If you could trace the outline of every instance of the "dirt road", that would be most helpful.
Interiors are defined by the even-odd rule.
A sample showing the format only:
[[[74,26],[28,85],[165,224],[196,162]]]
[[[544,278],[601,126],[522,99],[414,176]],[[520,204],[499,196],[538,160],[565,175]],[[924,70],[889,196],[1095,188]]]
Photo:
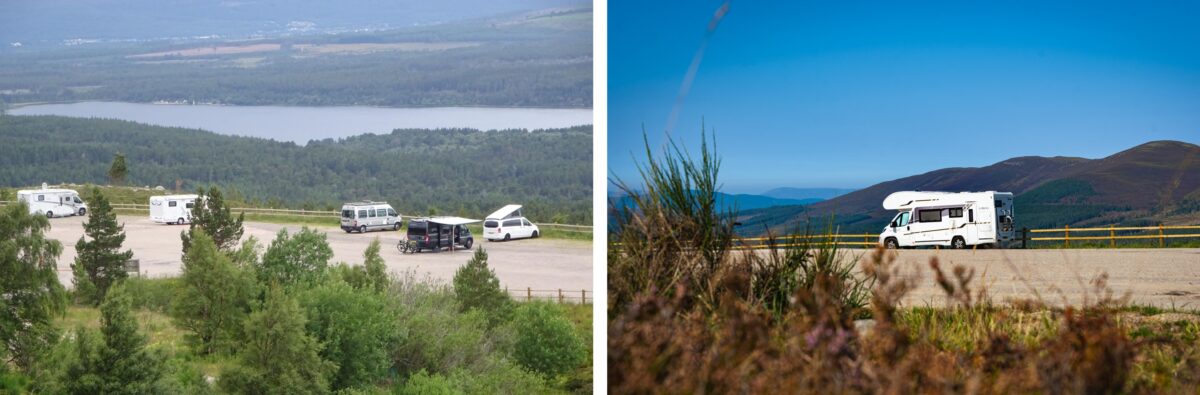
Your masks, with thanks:
[[[478,234],[474,248],[483,248],[489,253],[489,266],[494,269],[502,285],[514,290],[528,288],[547,290],[559,289],[577,295],[582,290],[592,291],[592,250],[590,241],[564,240],[542,238],[499,242],[486,242]],[[320,227],[326,233],[334,255],[332,262],[346,262],[352,265],[362,265],[362,254],[372,239],[378,237],[383,245],[381,253],[391,273],[401,273],[409,270],[449,283],[452,279],[456,270],[472,256],[472,251],[450,251],[404,255],[394,247],[402,234],[390,231],[346,234],[338,228]],[[135,259],[139,259],[142,273],[151,277],[179,275],[181,268],[181,242],[179,233],[188,227],[156,224],[142,216],[120,216],[119,221],[125,224],[126,239],[124,247],[133,251]],[[75,244],[83,234],[82,223],[85,217],[51,218],[52,227],[47,236],[63,243],[63,252],[58,261],[59,279],[69,287],[71,283],[70,265],[75,259]],[[292,233],[299,230],[301,226],[246,222],[244,236],[256,236],[264,249],[280,230],[286,228]]]
[[[919,276],[919,285],[905,300],[910,305],[941,305],[945,303],[945,294],[935,283],[929,264],[930,258],[937,257],[948,276],[954,263],[976,269],[973,289],[985,284],[994,301],[1040,298],[1044,302],[1060,305],[1064,303],[1079,304],[1087,297],[1094,301],[1096,296],[1091,280],[1104,272],[1108,275],[1107,285],[1117,297],[1128,293],[1133,303],[1169,307],[1200,309],[1200,249],[1167,248],[1163,249],[1078,249],[1056,250],[899,250],[896,258],[906,274]],[[847,250],[857,256],[864,250]]]

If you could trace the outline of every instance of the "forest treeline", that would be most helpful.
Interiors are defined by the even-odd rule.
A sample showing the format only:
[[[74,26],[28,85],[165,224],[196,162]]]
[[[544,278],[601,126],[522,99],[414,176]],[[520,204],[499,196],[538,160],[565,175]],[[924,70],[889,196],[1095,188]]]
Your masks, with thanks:
[[[10,54],[0,58],[0,103],[95,100],[136,102],[179,101],[236,105],[281,105],[306,106],[357,105],[408,107],[423,106],[490,106],[591,108],[592,104],[592,46],[590,9],[564,15],[504,24],[474,21],[369,34],[304,37],[232,43],[146,44],[114,44],[108,46]],[[280,50],[225,55],[135,57],[146,53],[249,44],[279,44]],[[396,44],[432,45],[452,44],[451,49],[397,50],[321,53],[297,49],[302,45]]]
[[[404,215],[441,214],[480,218],[505,204],[523,204],[525,213],[534,221],[583,224],[591,223],[592,164],[592,126],[533,131],[517,130],[481,131],[465,129],[397,130],[385,135],[364,135],[338,140],[313,141],[306,145],[264,139],[221,135],[201,130],[152,126],[125,121],[42,116],[0,116],[0,181],[0,187],[22,187],[51,183],[106,183],[114,154],[123,153],[128,167],[127,182],[132,185],[173,188],[177,179],[182,180],[185,193],[207,185],[221,185],[230,199],[260,206],[333,210],[346,201],[386,200]]]

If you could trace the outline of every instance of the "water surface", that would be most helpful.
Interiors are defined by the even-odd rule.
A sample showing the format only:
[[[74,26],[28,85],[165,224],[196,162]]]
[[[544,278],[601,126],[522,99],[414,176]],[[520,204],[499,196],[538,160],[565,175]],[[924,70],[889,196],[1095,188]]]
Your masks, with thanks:
[[[204,129],[222,134],[267,138],[304,144],[309,140],[345,137],[367,133],[390,133],[393,129],[414,128],[430,129],[439,128],[471,128],[483,130],[502,129],[536,129],[557,128],[592,124],[592,109],[453,107],[412,108],[243,106],[152,104],[116,102],[78,102],[80,103],[30,105],[8,110],[10,115],[51,115],[118,119],[156,125]]]

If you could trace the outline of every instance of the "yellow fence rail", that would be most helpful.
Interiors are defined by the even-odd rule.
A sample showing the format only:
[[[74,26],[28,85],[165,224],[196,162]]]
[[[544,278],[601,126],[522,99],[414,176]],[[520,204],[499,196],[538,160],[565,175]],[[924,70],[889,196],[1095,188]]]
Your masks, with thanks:
[[[1026,231],[1027,234],[1051,234],[1060,233],[1062,236],[1050,236],[1028,237],[1028,241],[1062,241],[1064,247],[1071,247],[1071,241],[1093,241],[1108,240],[1110,247],[1116,247],[1118,240],[1158,240],[1159,247],[1166,247],[1168,240],[1183,238],[1200,238],[1200,232],[1190,233],[1167,233],[1171,231],[1200,231],[1200,226],[1167,226],[1161,224],[1157,226],[1133,227],[1118,227],[1114,225],[1109,227],[1071,228],[1067,226],[1055,229],[1031,229]],[[1150,234],[1126,234],[1118,235],[1117,232],[1144,232]],[[1107,232],[1107,235],[1085,235]]]
[[[1107,227],[1077,228],[1066,227],[1051,229],[1021,229],[1019,238],[1021,248],[1029,248],[1029,242],[1045,242],[1062,241],[1064,247],[1070,247],[1072,242],[1108,240],[1110,246],[1115,248],[1119,240],[1158,240],[1158,247],[1167,247],[1171,239],[1200,238],[1200,225],[1192,226],[1169,226],[1163,225],[1139,227],[1119,227],[1114,225]],[[741,250],[800,247],[813,242],[825,243],[830,242],[839,246],[873,248],[878,245],[878,234],[817,234],[815,235],[792,235],[773,237],[774,243],[768,243],[773,238],[763,237],[737,239],[732,249]],[[1178,231],[1196,231],[1198,232],[1176,233]],[[1046,236],[1032,236],[1036,234],[1046,234]],[[1097,233],[1106,233],[1108,234],[1094,235]],[[1146,234],[1130,234],[1141,232]],[[611,245],[619,246],[619,242]]]

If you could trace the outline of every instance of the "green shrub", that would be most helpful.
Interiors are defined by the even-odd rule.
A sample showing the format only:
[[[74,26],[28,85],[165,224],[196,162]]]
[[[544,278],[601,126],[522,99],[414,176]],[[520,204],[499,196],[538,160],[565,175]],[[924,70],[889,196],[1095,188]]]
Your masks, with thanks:
[[[392,353],[394,364],[399,373],[403,375],[423,370],[435,373],[447,373],[456,368],[471,366],[483,360],[495,350],[495,345],[488,335],[487,318],[476,309],[464,314],[458,311],[458,305],[451,290],[444,286],[425,281],[418,281],[411,276],[407,278],[399,278],[390,291],[390,296],[398,302],[397,314],[400,318],[397,330],[401,336]]]
[[[453,385],[449,379],[441,375],[435,374],[431,375],[425,371],[423,369],[410,377],[403,386],[400,386],[395,393],[399,395],[450,395],[463,394],[465,393]]]
[[[299,302],[306,312],[307,320],[306,331],[324,345],[320,353],[321,358],[336,364],[337,368],[330,381],[334,390],[369,385],[382,378],[390,366],[389,352],[396,342],[396,314],[385,295],[377,293],[372,289],[355,289],[345,282],[333,280],[299,293]]]
[[[289,235],[286,229],[280,230],[263,255],[257,270],[260,283],[264,285],[276,284],[287,286],[300,283],[311,284],[324,275],[329,261],[334,256],[331,249],[326,240],[326,233],[304,227],[293,236]]]
[[[516,335],[514,347],[514,357],[523,366],[531,370],[550,376],[557,376],[571,371],[583,363],[586,356],[586,346],[575,332],[573,326],[559,306],[543,302],[530,302],[522,305],[515,310],[511,326]]]
[[[337,369],[334,364],[320,358],[321,344],[305,333],[306,319],[297,302],[277,287],[272,287],[268,292],[263,306],[245,320],[243,344],[238,355],[238,364],[222,371],[220,385],[225,392],[236,394],[323,394],[329,392],[329,376]]]
[[[476,249],[472,258],[463,266],[458,269],[453,280],[455,296],[464,312],[476,309],[487,315],[490,327],[494,327],[508,320],[512,307],[512,301],[510,296],[500,288],[500,282],[494,271],[488,267],[486,251],[481,247]]]
[[[131,277],[123,280],[123,286],[128,294],[134,309],[144,309],[162,313],[169,313],[172,301],[175,296],[176,291],[181,285],[181,279],[177,277],[159,278]]]

